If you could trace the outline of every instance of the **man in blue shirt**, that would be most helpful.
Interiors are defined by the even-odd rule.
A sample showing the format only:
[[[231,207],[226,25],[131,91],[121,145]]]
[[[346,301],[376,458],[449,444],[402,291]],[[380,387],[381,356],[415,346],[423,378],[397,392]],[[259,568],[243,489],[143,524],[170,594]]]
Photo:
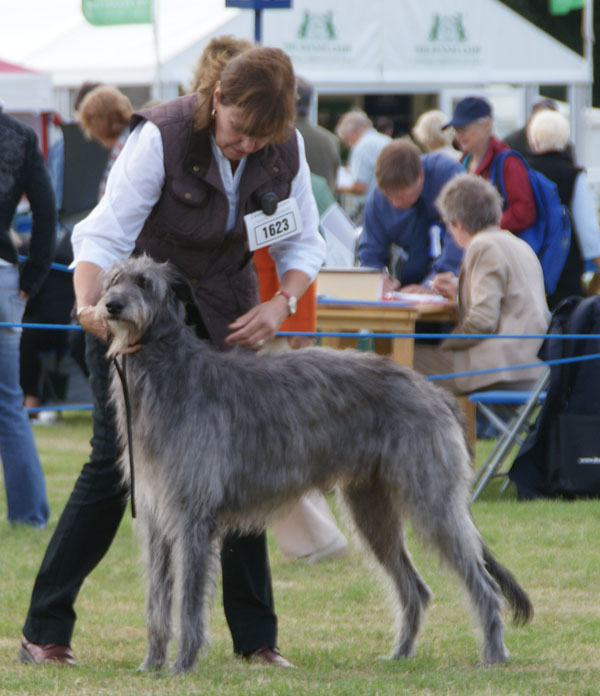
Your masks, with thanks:
[[[436,153],[423,154],[406,138],[394,140],[382,149],[377,159],[375,172],[378,187],[370,193],[365,204],[364,227],[358,246],[358,257],[362,266],[390,269],[394,276],[383,290],[388,291],[411,285],[420,285],[435,274],[448,271],[458,274],[463,252],[457,247],[441,221],[435,203],[438,193],[446,182],[464,170],[460,164],[448,156]],[[395,259],[392,250],[395,246],[396,250]]]

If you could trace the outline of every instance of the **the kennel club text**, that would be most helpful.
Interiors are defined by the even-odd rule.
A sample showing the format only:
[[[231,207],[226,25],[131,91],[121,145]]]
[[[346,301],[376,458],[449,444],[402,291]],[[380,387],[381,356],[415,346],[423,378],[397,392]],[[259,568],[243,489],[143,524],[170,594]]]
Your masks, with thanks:
[[[250,250],[254,251],[259,248],[277,243],[301,232],[303,228],[298,206],[295,198],[288,198],[278,203],[275,213],[267,216],[262,210],[244,216],[247,231]]]

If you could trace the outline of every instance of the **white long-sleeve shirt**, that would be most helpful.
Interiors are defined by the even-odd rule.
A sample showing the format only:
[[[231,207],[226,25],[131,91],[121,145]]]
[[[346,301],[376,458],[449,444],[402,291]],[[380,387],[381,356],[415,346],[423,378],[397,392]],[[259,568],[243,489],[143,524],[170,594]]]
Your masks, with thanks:
[[[109,174],[105,194],[88,216],[74,227],[72,238],[74,257],[72,268],[82,261],[92,262],[105,269],[115,262],[130,256],[146,219],[161,196],[165,178],[162,137],[156,125],[149,121],[144,121],[133,130]],[[311,186],[310,172],[306,160],[302,136],[296,130],[300,167],[292,182],[290,196],[297,201],[303,225],[302,232],[269,248],[279,276],[292,269],[303,271],[313,280],[325,260],[326,246],[318,230],[319,217]],[[226,225],[227,230],[232,229],[238,204],[239,183],[246,159],[241,160],[234,175],[228,161],[214,145],[213,150],[216,157],[225,191],[230,204],[230,212]]]

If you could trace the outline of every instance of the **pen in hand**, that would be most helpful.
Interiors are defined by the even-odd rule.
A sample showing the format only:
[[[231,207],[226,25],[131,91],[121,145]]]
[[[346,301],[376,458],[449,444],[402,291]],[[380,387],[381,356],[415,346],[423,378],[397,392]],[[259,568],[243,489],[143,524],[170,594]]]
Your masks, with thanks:
[[[382,270],[381,293],[382,297],[390,296],[393,291],[398,290],[400,286],[400,282],[390,276],[388,268],[384,267]]]
[[[436,275],[430,282],[432,290],[437,293],[452,301],[455,301],[457,292],[458,280],[457,276],[451,272],[445,272]]]

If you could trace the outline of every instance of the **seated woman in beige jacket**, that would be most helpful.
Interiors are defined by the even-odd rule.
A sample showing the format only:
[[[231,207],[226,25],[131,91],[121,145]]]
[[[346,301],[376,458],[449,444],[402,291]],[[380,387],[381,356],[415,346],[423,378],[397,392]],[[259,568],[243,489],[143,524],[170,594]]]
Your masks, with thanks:
[[[441,191],[436,204],[457,245],[465,250],[458,281],[452,274],[440,274],[434,278],[433,287],[437,292],[458,301],[459,321],[453,333],[462,334],[545,334],[549,319],[542,270],[536,255],[526,243],[510,232],[499,228],[498,224],[502,213],[502,199],[494,187],[483,178],[472,174],[461,174],[449,181]],[[495,338],[448,338],[438,346],[419,345],[415,347],[414,369],[426,375],[441,374],[505,367],[503,371],[441,380],[437,383],[458,395],[484,389],[530,389],[541,374],[542,367],[513,370],[507,369],[514,365],[538,362],[537,354],[543,339]]]

